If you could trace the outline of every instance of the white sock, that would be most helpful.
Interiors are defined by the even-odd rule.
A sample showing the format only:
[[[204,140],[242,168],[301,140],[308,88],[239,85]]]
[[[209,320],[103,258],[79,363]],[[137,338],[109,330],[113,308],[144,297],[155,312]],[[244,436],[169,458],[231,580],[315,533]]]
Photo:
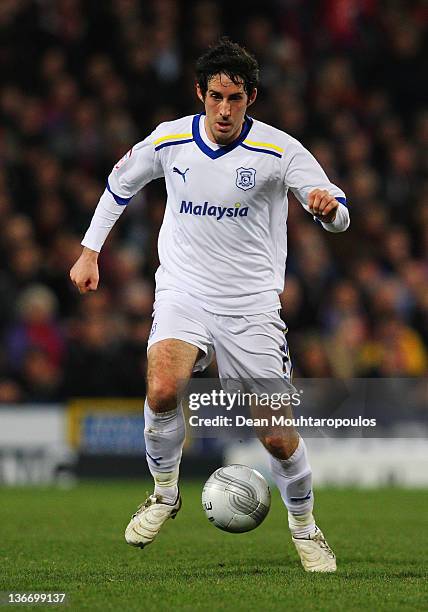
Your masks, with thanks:
[[[298,446],[291,457],[285,460],[281,460],[270,455],[271,472],[288,512],[288,520],[290,529],[294,537],[307,537],[315,532],[315,521],[312,513],[314,502],[312,487],[312,473],[308,458],[305,443],[300,436]]]
[[[160,500],[165,503],[174,504],[178,496],[178,484],[179,468],[185,436],[185,424],[181,403],[175,410],[156,414],[149,406],[146,399],[144,410],[145,422],[144,437],[145,435],[146,456],[149,469],[155,481],[155,495],[159,496]]]

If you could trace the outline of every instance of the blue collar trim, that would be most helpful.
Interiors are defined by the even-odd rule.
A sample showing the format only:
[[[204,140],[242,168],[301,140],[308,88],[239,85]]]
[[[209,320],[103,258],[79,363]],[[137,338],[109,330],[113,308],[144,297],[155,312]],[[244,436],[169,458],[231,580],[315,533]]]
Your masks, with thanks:
[[[194,116],[192,124],[192,132],[194,141],[202,152],[212,159],[216,159],[224,155],[238,147],[246,138],[253,124],[253,120],[249,117],[245,115],[245,121],[239,137],[231,143],[213,151],[203,140],[200,134],[199,127],[200,117],[206,113],[200,113]]]

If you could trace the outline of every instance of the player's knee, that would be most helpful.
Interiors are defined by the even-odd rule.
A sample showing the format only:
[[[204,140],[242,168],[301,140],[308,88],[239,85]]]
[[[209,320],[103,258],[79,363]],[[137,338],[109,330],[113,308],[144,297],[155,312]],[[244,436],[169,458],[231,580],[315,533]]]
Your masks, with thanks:
[[[275,434],[270,434],[263,437],[262,441],[264,445],[269,452],[274,455],[283,449],[285,442],[284,438],[282,436]]]
[[[296,447],[296,441],[294,435],[286,436],[279,434],[266,434],[261,440],[263,444],[270,454],[279,459],[286,459],[290,457],[293,453]],[[298,444],[298,438],[297,441]]]
[[[148,383],[147,401],[152,411],[157,412],[165,412],[176,408],[178,401],[178,397],[177,384],[173,381],[160,377],[158,377]]]

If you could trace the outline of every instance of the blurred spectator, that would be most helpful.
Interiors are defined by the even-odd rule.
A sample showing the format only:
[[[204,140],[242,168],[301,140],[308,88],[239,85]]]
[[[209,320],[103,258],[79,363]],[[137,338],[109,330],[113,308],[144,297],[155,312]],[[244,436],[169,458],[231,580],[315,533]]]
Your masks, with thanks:
[[[99,311],[91,309],[74,322],[73,333],[69,341],[64,371],[65,375],[63,392],[66,397],[101,397],[108,396],[139,397],[145,394],[145,373],[147,340],[151,325],[151,319],[132,316],[126,320],[114,316],[109,304]],[[96,300],[98,306],[103,302]]]
[[[16,381],[10,378],[2,378],[0,381],[0,404],[14,404],[19,403],[24,400],[24,394],[22,389]]]
[[[357,315],[350,315],[340,320],[337,326],[331,334],[326,338],[326,348],[328,356],[334,376],[341,378],[350,378],[357,377],[364,373],[360,363],[362,350],[367,337],[367,326],[363,318]]]
[[[5,344],[10,366],[17,372],[21,370],[30,350],[39,349],[41,355],[47,359],[53,367],[59,368],[62,364],[62,360],[64,349],[64,344],[61,331],[55,320],[57,301],[55,295],[47,288],[42,285],[31,285],[20,294],[17,301],[17,319],[5,335]]]
[[[397,318],[392,318],[379,323],[374,338],[367,341],[362,348],[361,363],[362,373],[368,376],[392,377],[397,376],[409,377],[425,375],[428,363],[428,355],[419,335]]]
[[[31,347],[25,354],[20,374],[20,378],[25,400],[34,403],[58,402],[62,397],[60,390],[62,381],[61,372],[59,366],[54,363],[46,351],[36,347]]]
[[[115,363],[117,363],[117,355],[113,345],[112,330],[106,314],[102,316],[90,315],[80,321],[77,327],[77,336],[69,341],[65,369],[65,377],[64,386],[65,394],[69,397],[85,397],[109,395],[114,395],[117,384]]]

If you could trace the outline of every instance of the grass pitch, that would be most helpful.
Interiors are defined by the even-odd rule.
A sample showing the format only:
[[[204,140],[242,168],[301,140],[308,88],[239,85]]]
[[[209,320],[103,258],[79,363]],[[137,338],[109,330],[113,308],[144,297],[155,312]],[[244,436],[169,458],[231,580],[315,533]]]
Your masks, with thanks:
[[[428,552],[427,521],[428,491],[385,489],[370,491],[346,490],[321,490],[316,493],[316,516],[338,558],[338,572],[333,575],[304,574],[289,536],[285,512],[278,494],[274,492],[271,510],[264,523],[255,531],[245,534],[230,534],[219,531],[207,521],[200,505],[201,483],[187,482],[182,483],[183,507],[176,520],[168,522],[155,543],[143,551],[126,546],[122,534],[130,516],[151,485],[125,481],[112,483],[86,483],[69,490],[43,489],[0,489],[0,590],[19,592],[67,592],[68,609],[79,610],[234,611],[339,611],[360,610],[411,611],[428,609],[426,574]],[[27,605],[26,610],[44,607]]]

